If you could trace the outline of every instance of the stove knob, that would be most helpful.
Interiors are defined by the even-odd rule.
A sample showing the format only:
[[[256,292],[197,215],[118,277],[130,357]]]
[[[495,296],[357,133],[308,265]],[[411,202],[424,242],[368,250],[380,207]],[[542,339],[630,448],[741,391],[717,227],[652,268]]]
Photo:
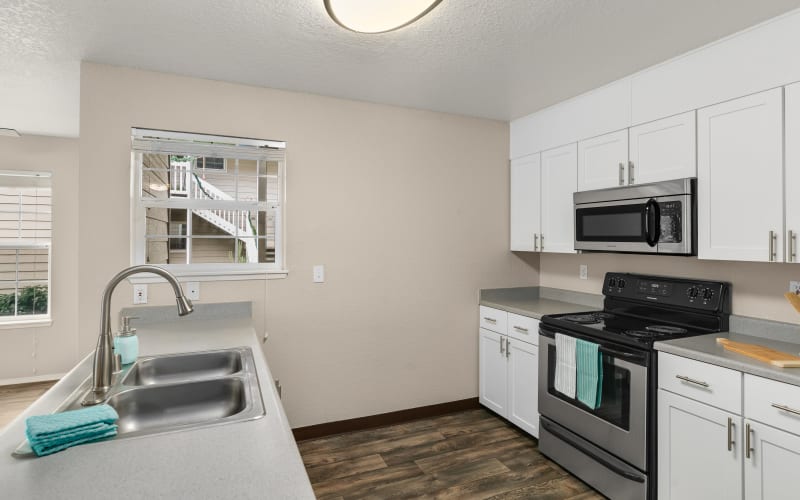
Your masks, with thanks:
[[[618,281],[618,286],[621,290],[622,289],[625,287],[626,283],[624,279],[620,278]]]
[[[687,291],[687,295],[691,298],[693,299],[697,297],[699,292],[697,287],[690,287]]]
[[[608,285],[609,283],[609,287],[616,287],[617,283],[617,279],[613,277],[612,276],[609,280]]]
[[[707,301],[711,299],[713,297],[714,293],[713,289],[707,288],[703,291],[703,299]]]

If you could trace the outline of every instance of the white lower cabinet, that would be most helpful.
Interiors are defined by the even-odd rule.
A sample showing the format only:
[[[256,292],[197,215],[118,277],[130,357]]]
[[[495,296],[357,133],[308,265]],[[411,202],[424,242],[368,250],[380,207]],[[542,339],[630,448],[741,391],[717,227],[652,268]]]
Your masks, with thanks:
[[[531,342],[519,340],[519,331],[512,336],[483,328],[479,328],[479,399],[480,403],[538,439],[539,429],[538,398],[538,347],[534,342],[538,342],[538,333],[531,335]],[[538,332],[538,320],[526,317],[527,321],[522,330]],[[515,327],[509,324],[509,328]]]
[[[678,500],[742,499],[741,464],[742,448],[738,441],[742,426],[740,416],[713,407],[664,390],[658,390],[658,498]]]
[[[745,419],[745,432],[749,432],[750,453],[746,455],[744,467],[745,491],[745,498],[749,500],[793,500],[800,497],[797,482],[797,475],[800,470],[800,437],[764,424]],[[749,441],[745,436],[745,442]]]
[[[690,385],[705,389],[706,393],[688,392],[681,386],[674,386],[675,370],[680,369],[682,373],[705,363],[660,353],[658,381],[658,500],[714,499],[783,500],[800,498],[796,480],[800,465],[800,435],[793,433],[800,429],[800,387],[735,371],[739,375],[736,381],[729,375],[713,377],[720,370],[730,370],[710,365],[707,372],[698,371],[705,379],[684,377]],[[739,393],[740,403],[732,406],[728,398],[710,397],[714,388],[722,395],[729,389],[743,388]],[[721,409],[713,405],[725,404],[730,410]],[[675,359],[685,359],[682,365]],[[730,407],[743,414],[731,412]]]

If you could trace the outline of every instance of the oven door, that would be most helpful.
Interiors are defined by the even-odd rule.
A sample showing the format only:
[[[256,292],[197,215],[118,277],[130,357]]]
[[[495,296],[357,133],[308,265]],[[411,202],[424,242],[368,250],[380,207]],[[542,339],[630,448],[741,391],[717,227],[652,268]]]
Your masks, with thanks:
[[[555,391],[556,346],[553,332],[540,328],[540,355],[538,400],[540,414],[646,473],[647,438],[646,440],[649,353],[595,339],[563,332],[599,344],[603,368],[601,405],[595,410],[574,399]]]
[[[693,228],[692,213],[692,195],[682,195],[662,196],[655,198],[642,198],[575,204],[575,250],[648,253],[693,254],[692,232]]]

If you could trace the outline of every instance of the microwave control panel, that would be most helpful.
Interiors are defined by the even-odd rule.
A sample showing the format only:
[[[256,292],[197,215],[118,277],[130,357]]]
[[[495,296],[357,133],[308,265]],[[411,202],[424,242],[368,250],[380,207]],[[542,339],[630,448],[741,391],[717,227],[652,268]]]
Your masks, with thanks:
[[[714,311],[730,309],[727,283],[640,275],[624,273],[607,273],[604,281],[603,292],[604,296],[625,298],[662,304]]]
[[[660,243],[681,243],[682,239],[682,201],[671,201],[669,202],[663,202],[659,203],[660,217]]]

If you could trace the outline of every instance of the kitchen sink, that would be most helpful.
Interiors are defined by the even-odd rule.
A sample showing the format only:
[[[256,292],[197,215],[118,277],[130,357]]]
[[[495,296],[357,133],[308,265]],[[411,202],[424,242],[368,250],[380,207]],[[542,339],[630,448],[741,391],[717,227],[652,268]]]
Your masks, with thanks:
[[[198,378],[218,377],[230,375],[243,371],[242,352],[238,350],[225,350],[188,354],[180,354],[142,358],[136,361],[122,381],[122,385],[135,386],[196,380]]]
[[[263,417],[265,410],[251,348],[242,347],[232,349],[142,357],[116,375],[105,402],[114,408],[119,415],[116,439],[248,421]],[[82,408],[81,403],[92,388],[92,380],[90,375],[54,413]],[[34,456],[28,444],[25,440],[12,454],[18,457]]]

